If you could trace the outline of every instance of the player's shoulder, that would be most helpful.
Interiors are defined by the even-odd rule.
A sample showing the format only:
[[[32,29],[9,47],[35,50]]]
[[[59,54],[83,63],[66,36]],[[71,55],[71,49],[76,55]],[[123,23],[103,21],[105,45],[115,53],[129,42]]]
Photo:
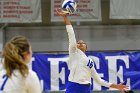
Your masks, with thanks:
[[[88,59],[94,62],[94,58],[93,58],[89,56],[88,55]]]
[[[37,75],[33,70],[29,70],[29,72],[26,78],[27,81],[33,80],[37,80],[38,79]]]
[[[5,69],[1,69],[0,72],[0,77],[4,77],[2,76],[6,74],[6,73]]]
[[[29,70],[29,75],[28,73],[29,78],[31,76],[36,76],[36,72],[32,71],[34,70]]]
[[[94,62],[98,62],[98,59],[96,57],[92,56],[88,56],[88,58]]]

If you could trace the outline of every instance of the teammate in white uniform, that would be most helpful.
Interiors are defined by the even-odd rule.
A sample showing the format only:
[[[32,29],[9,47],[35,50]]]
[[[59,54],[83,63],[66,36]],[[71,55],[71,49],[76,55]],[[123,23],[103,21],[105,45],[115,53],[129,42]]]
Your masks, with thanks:
[[[67,14],[62,13],[64,12],[57,11],[57,12],[61,17],[62,15],[66,24],[66,28],[68,33],[69,43],[69,60],[68,65],[70,70],[69,81],[67,85],[66,92],[67,93],[91,93],[91,78],[93,77],[94,80],[101,85],[108,87],[115,88],[120,90],[124,90],[122,89],[129,87],[122,84],[123,83],[119,84],[114,84],[107,82],[100,78],[100,77],[96,71],[94,67],[94,61],[93,63],[92,59],[88,58],[85,54],[87,47],[87,46],[83,40],[78,40],[80,41],[76,42],[74,31],[70,21],[68,20],[67,15]]]
[[[3,67],[3,69],[0,69],[0,93],[41,93],[41,89],[40,85],[39,80],[35,72],[29,69],[27,65],[30,61],[32,57],[32,53],[31,46],[29,42],[25,37],[21,36],[16,36],[8,42],[6,44],[3,51],[3,59],[4,59],[2,63]]]

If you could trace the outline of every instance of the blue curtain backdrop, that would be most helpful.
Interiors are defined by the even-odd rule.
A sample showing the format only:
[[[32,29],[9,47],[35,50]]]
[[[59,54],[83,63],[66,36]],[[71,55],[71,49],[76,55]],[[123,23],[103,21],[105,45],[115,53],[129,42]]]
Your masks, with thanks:
[[[119,83],[123,81],[125,82],[123,83],[129,85],[131,89],[140,89],[140,52],[86,52],[87,56],[91,57],[95,63],[95,67],[100,76],[107,81],[114,83]],[[40,80],[43,91],[52,91],[57,90],[55,91],[64,90],[65,92],[66,85],[68,80],[69,70],[67,64],[68,58],[68,54],[46,54],[37,53],[33,54],[32,68],[37,74]],[[92,79],[92,90],[107,90],[108,88],[98,85],[95,81],[94,83],[94,79]]]

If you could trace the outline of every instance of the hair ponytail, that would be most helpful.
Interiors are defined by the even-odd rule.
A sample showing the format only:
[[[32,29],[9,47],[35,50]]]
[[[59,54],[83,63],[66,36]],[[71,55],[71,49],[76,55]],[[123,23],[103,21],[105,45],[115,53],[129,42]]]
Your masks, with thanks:
[[[7,42],[4,48],[3,52],[4,62],[4,66],[6,70],[8,78],[9,76],[10,78],[12,74],[15,69],[18,69],[23,77],[27,77],[26,76],[28,73],[28,67],[25,62],[24,59],[24,53],[29,52],[29,49],[30,45],[28,41],[25,37],[21,36],[16,36],[18,37],[13,38],[11,41]]]

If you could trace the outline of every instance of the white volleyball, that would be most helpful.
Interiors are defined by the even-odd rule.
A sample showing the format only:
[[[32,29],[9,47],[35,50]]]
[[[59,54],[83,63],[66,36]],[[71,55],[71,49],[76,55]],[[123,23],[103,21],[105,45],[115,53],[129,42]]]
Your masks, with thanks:
[[[62,11],[65,13],[71,14],[75,12],[76,11],[77,3],[76,4],[75,0],[64,0],[62,4]]]

